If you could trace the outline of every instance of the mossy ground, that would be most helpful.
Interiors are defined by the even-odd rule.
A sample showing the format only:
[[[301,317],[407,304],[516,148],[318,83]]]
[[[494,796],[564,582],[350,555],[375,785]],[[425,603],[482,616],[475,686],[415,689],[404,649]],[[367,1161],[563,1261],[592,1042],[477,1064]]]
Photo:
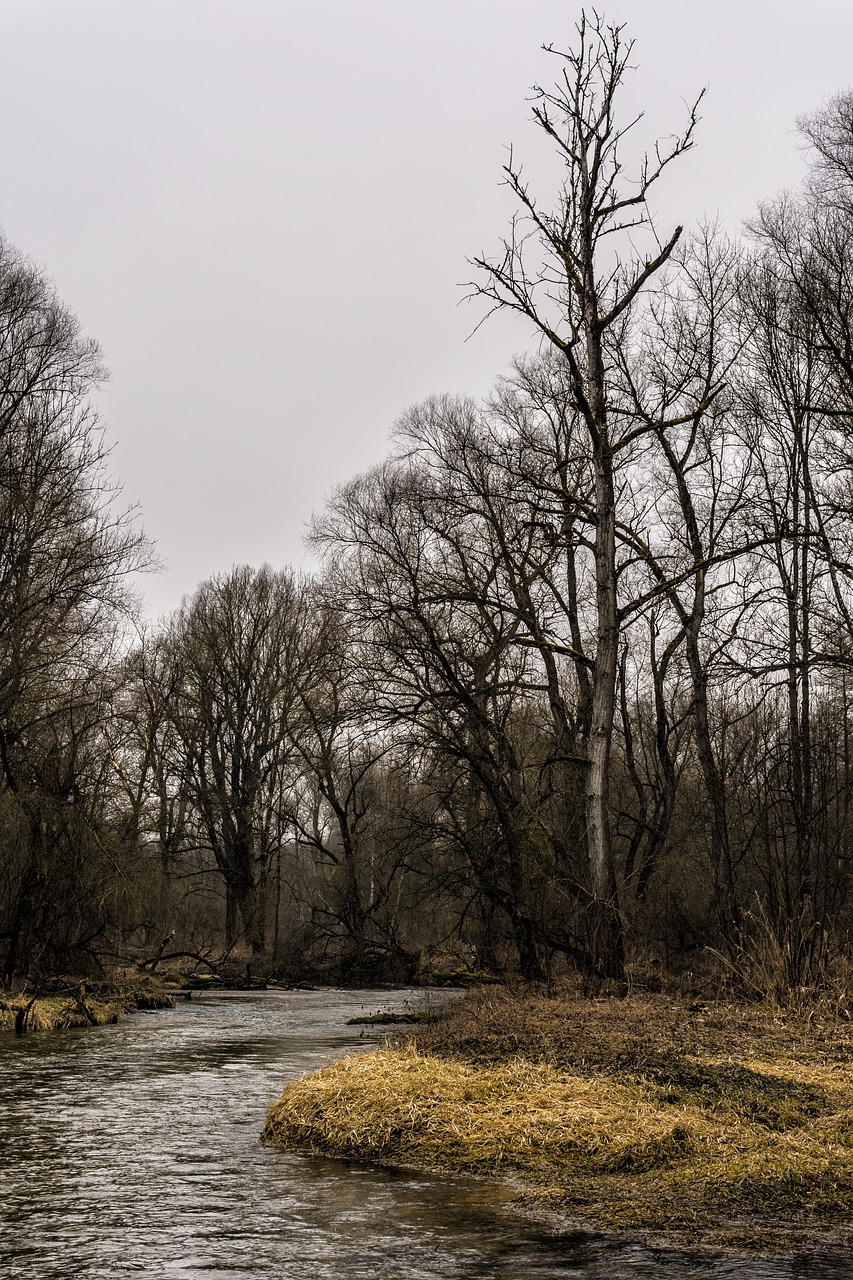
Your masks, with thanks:
[[[490,989],[459,1001],[441,1022],[421,1027],[408,1041],[344,1060],[288,1086],[268,1114],[262,1141],[339,1157],[501,1178],[521,1188],[525,1204],[554,1218],[640,1236],[780,1250],[816,1240],[853,1242],[853,1027],[839,1016],[717,1004],[682,1008],[665,996],[596,1001],[513,996]]]
[[[174,998],[157,984],[148,983],[91,995],[79,992],[35,997],[25,994],[0,996],[0,1031],[41,1031],[62,1030],[81,1026],[117,1023],[129,1012],[140,1009],[174,1008]]]

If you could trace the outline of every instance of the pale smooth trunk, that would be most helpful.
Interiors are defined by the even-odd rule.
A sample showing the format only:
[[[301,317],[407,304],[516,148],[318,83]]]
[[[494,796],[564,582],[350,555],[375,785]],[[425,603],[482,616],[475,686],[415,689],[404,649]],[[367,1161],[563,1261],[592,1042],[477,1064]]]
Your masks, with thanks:
[[[596,530],[595,553],[597,628],[586,789],[587,843],[592,897],[591,910],[592,936],[591,956],[593,975],[600,978],[622,978],[624,970],[623,938],[611,844],[609,814],[609,774],[615,706],[618,656],[618,628],[615,567],[615,505],[611,461],[604,444],[596,452]]]

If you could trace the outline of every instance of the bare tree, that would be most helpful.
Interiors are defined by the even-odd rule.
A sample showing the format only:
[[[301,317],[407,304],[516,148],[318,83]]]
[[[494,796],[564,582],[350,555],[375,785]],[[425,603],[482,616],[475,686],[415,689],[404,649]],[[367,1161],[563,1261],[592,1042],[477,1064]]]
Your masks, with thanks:
[[[667,166],[692,146],[698,102],[692,109],[685,131],[642,162],[633,183],[623,175],[620,150],[635,121],[618,124],[615,99],[628,69],[632,46],[619,26],[608,26],[596,15],[580,19],[576,49],[563,52],[547,47],[560,63],[560,77],[552,90],[534,89],[533,120],[552,142],[563,169],[555,210],[545,210],[531,192],[512,154],[505,168],[506,181],[521,208],[499,258],[478,257],[474,261],[486,277],[474,290],[497,308],[508,308],[522,314],[567,361],[575,404],[588,432],[594,471],[594,554],[597,622],[595,639],[586,790],[587,837],[596,923],[595,967],[602,977],[623,977],[623,941],[611,840],[608,795],[618,658],[618,613],[616,571],[616,458],[645,427],[623,427],[611,373],[612,347],[625,340],[633,312],[645,289],[668,260],[680,236],[680,226],[663,242],[658,241],[647,203],[651,188]],[[638,257],[631,246],[624,262],[618,255],[619,237],[631,244],[642,229],[651,235],[649,255]]]
[[[785,193],[762,204],[752,226],[754,238],[772,254],[800,308],[811,318],[825,367],[833,376],[818,407],[834,418],[848,418],[853,394],[853,94],[849,91],[834,96],[821,111],[798,120],[800,131],[809,148],[809,171],[800,193]]]
[[[267,884],[271,863],[285,841],[290,822],[288,798],[291,745],[287,725],[298,704],[303,655],[299,642],[304,606],[301,588],[291,573],[243,567],[202,584],[172,622],[168,643],[175,655],[177,672],[166,709],[178,750],[172,787],[184,789],[195,841],[208,848],[225,883],[225,939],[229,947],[244,937],[256,958],[266,951]]]
[[[402,447],[430,477],[435,502],[443,508],[447,527],[467,527],[494,571],[481,577],[482,606],[513,622],[512,643],[526,658],[527,677],[515,727],[519,733],[524,718],[525,751],[537,756],[536,784],[528,782],[529,814],[549,889],[543,892],[538,924],[542,944],[571,956],[587,972],[592,960],[586,938],[589,915],[578,907],[589,902],[588,866],[583,846],[583,746],[589,726],[592,664],[587,654],[591,626],[588,570],[592,473],[587,440],[567,390],[564,364],[555,358],[519,360],[514,375],[501,381],[493,398],[482,407],[464,399],[435,398],[406,412],[397,427]]]
[[[326,934],[340,972],[348,978],[411,976],[414,957],[407,955],[399,937],[398,906],[407,869],[408,839],[398,837],[389,857],[382,845],[382,828],[393,818],[383,794],[389,773],[385,761],[394,744],[376,723],[371,707],[376,691],[365,677],[364,646],[349,634],[348,619],[335,591],[317,583],[309,593],[309,604],[301,635],[306,671],[298,692],[298,710],[289,723],[289,735],[302,777],[290,808],[299,849],[313,852],[321,875],[310,885],[310,907],[319,932]],[[305,886],[296,886],[300,897],[305,899]]]
[[[509,919],[524,977],[538,979],[543,971],[534,907],[529,813],[523,756],[514,726],[514,711],[531,670],[531,654],[515,644],[520,622],[493,589],[497,572],[493,550],[470,519],[446,501],[446,492],[416,459],[397,458],[339,490],[329,513],[317,521],[315,537],[336,557],[335,589],[364,645],[365,676],[374,683],[373,716],[408,744],[412,753],[447,767],[437,771],[448,780],[447,836],[458,841],[480,891]]]
[[[82,724],[91,725],[103,711],[111,667],[120,656],[121,634],[133,606],[132,575],[149,561],[149,551],[132,515],[117,506],[117,491],[105,474],[107,449],[87,398],[101,372],[96,345],[82,337],[77,319],[62,306],[48,280],[5,243],[0,240],[0,772],[7,810],[16,807],[25,819],[6,926],[0,925],[9,940],[6,970],[28,964],[22,939],[31,935],[42,904],[68,897],[67,863],[77,865],[81,837],[60,837],[58,826],[71,817],[70,796],[86,812],[77,764],[84,758]]]

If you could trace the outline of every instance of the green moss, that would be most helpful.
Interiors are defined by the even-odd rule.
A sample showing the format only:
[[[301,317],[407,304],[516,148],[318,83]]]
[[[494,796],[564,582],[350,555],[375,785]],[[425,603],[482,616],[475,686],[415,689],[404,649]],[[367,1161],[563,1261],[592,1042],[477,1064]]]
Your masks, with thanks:
[[[378,1012],[374,1014],[358,1016],[348,1019],[347,1025],[412,1025],[435,1020],[433,1015],[426,1011],[408,1013]]]

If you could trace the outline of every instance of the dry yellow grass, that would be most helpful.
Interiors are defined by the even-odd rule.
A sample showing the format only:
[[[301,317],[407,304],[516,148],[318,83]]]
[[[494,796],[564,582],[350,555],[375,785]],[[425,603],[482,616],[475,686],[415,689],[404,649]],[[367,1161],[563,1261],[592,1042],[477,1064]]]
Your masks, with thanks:
[[[115,993],[109,996],[84,996],[84,1004],[77,996],[69,995],[37,997],[18,995],[0,999],[0,1030],[14,1031],[22,1012],[25,1016],[25,1032],[61,1030],[76,1027],[117,1023],[129,1012],[138,1008],[166,1008],[174,1006],[174,998],[157,987],[150,985],[144,988]]]
[[[31,1004],[29,998],[17,997],[0,1005],[0,1028],[14,1031],[17,1011],[29,1009],[26,1019],[26,1031],[45,1031],[96,1024],[116,1023],[127,1011],[128,1005],[121,1001],[86,1000],[86,1004],[92,1016],[88,1019],[72,997],[40,997]]]
[[[821,1236],[853,1239],[853,1083],[849,1026],[744,1008],[706,1007],[693,1013],[669,1007],[665,999],[603,1002],[515,1000],[491,993],[462,1003],[441,1026],[428,1028],[408,1043],[349,1058],[288,1086],[270,1109],[261,1140],[271,1144],[378,1163],[501,1177],[525,1189],[526,1200],[572,1220],[654,1236],[778,1247]]]
[[[407,1162],[490,1173],[498,1167],[515,1171],[556,1172],[568,1163],[596,1169],[648,1168],[682,1155],[715,1132],[703,1117],[678,1111],[669,1113],[645,1104],[640,1091],[612,1081],[563,1076],[552,1068],[519,1060],[498,1067],[477,1068],[420,1054],[414,1046],[348,1058],[290,1086],[269,1111],[264,1138],[359,1158],[394,1156]]]

